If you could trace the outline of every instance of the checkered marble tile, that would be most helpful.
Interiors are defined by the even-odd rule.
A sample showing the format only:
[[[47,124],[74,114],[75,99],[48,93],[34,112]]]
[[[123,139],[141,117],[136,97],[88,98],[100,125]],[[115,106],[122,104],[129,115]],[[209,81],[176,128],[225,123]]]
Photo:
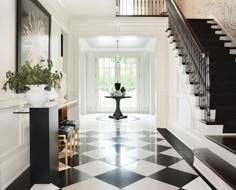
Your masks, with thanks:
[[[49,190],[58,187],[64,190],[87,190],[91,189],[96,190],[116,190],[120,189],[125,190],[178,190],[182,189],[187,190],[194,190],[196,189],[207,190],[211,189],[204,181],[184,159],[180,155],[163,136],[156,129],[154,120],[151,116],[136,115],[141,119],[127,122],[117,122],[96,120],[96,115],[86,116],[81,118],[81,129],[79,134],[81,145],[75,149],[78,154],[68,159],[70,169],[61,171],[53,184],[56,186],[38,186],[43,190]],[[38,190],[35,185],[33,190]],[[59,161],[64,162],[64,158]]]
[[[92,162],[85,164],[74,167],[76,169],[83,172],[88,174],[92,176],[96,176],[107,172],[116,168],[116,167],[109,164],[104,163],[104,162],[99,161],[96,161]]]
[[[182,171],[192,174],[197,175],[197,174],[189,164],[184,160],[181,161],[176,163],[168,167],[171,168],[176,169]]]
[[[139,148],[131,150],[125,153],[127,154],[127,155],[135,158],[142,159],[143,159],[156,154],[155,152],[149,151]]]
[[[96,141],[89,143],[86,144],[97,147],[101,147],[99,148],[104,147],[116,144],[114,141],[106,140],[98,140],[100,141]]]
[[[139,140],[134,140],[130,141],[122,142],[122,144],[133,147],[141,147],[146,145],[150,145],[148,144],[150,143]]]
[[[97,149],[87,152],[81,153],[84,155],[95,159],[99,159],[113,155],[114,153],[110,151],[108,151],[104,149]]]
[[[182,158],[177,151],[173,148],[170,149],[162,152],[160,153],[163,154],[175,157]]]
[[[156,164],[148,162],[143,160],[138,160],[140,161],[137,161],[122,168],[124,168],[134,172],[144,176],[148,176],[161,170],[166,168],[167,167]]]
[[[205,181],[203,181],[201,177],[199,177],[195,179],[183,187],[183,189],[188,190],[200,190],[198,189],[207,190],[211,190],[211,188],[207,185]]]
[[[56,186],[52,184],[37,184],[33,185],[33,187],[29,190],[56,190],[60,189]]]
[[[123,189],[124,190],[160,190],[158,189],[163,190],[178,190],[179,188],[175,186],[173,186],[169,184],[159,181],[149,178],[145,178],[140,180],[139,181],[128,186]]]
[[[96,178],[92,178],[90,179],[89,179],[85,181],[71,185],[67,187],[63,188],[63,190],[77,190],[75,189],[82,190],[116,190],[120,189],[103,181]]]

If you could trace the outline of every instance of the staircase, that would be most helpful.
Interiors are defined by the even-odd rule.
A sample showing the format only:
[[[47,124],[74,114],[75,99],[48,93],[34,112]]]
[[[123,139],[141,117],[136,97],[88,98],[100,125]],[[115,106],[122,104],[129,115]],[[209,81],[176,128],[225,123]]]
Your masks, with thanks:
[[[198,149],[193,150],[194,156],[194,167],[210,182],[219,190],[236,190],[236,100],[236,49],[235,45],[226,34],[224,30],[219,26],[215,20],[211,19],[186,19],[176,4],[174,0],[166,0],[169,19],[169,27],[166,31],[171,44],[170,47],[175,47],[173,53],[178,52],[176,58],[178,63],[179,61],[182,69],[184,66],[184,72],[179,72],[184,81],[186,88],[191,85],[191,91],[185,91],[191,93],[191,97],[194,97],[192,105],[196,108],[203,111],[204,117],[196,125],[204,124],[204,127],[217,131],[214,136],[209,135],[208,131],[203,131],[201,139],[202,143]],[[215,127],[220,125],[224,127],[219,130]],[[188,79],[188,84],[185,83]]]
[[[183,64],[185,68],[185,72],[188,76],[189,82],[193,87],[193,93],[198,100],[197,106],[202,110],[204,110],[204,117],[200,120],[207,125],[211,125],[212,127],[222,125],[223,127],[222,133],[236,133],[236,54],[236,47],[233,47],[232,42],[225,33],[213,19],[185,19],[185,18],[180,10],[173,0],[167,0],[167,6],[169,17],[169,27],[166,32],[169,32],[169,38],[173,38],[171,43],[177,44],[175,50],[177,50]]]
[[[216,22],[212,19],[188,19],[189,24],[199,40],[203,47],[208,53],[210,62],[210,101],[210,109],[216,110],[216,113],[214,122],[219,123],[224,125],[223,133],[236,133],[236,68],[235,55],[236,47],[225,47],[225,44],[232,42],[226,39],[226,34],[221,34],[222,30],[217,26]]]

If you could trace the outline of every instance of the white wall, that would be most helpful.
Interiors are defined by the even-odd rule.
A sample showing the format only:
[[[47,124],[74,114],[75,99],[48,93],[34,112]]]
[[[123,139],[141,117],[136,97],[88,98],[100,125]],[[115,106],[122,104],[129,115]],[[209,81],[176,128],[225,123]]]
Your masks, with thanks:
[[[0,94],[0,132],[0,189],[4,189],[28,167],[29,167],[29,120],[28,115],[23,115],[13,114],[13,111],[17,109],[24,101],[21,95],[16,95],[9,91],[7,93],[2,90],[1,89]],[[2,87],[5,77],[5,73],[9,70],[15,71],[16,59],[16,0],[2,0],[0,8],[0,47],[0,86]],[[52,15],[52,25],[51,54],[56,68],[56,59],[60,56],[60,40],[61,28],[66,31],[65,19],[61,23],[59,15],[61,14],[53,12],[55,9],[50,1],[40,0]]]

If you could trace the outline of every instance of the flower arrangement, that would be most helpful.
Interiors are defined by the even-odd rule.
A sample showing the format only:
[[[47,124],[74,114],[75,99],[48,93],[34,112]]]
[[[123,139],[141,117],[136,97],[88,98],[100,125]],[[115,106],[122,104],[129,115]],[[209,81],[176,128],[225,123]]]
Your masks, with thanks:
[[[58,71],[52,72],[53,62],[50,60],[47,61],[47,66],[45,66],[41,63],[39,63],[33,66],[28,62],[25,64],[21,66],[20,71],[16,72],[9,71],[5,74],[7,79],[4,84],[2,88],[6,91],[8,86],[10,90],[18,91],[21,92],[27,90],[27,85],[39,85],[43,84],[47,85],[49,90],[52,87],[60,87],[60,80],[61,80],[63,76],[61,72],[59,73]]]

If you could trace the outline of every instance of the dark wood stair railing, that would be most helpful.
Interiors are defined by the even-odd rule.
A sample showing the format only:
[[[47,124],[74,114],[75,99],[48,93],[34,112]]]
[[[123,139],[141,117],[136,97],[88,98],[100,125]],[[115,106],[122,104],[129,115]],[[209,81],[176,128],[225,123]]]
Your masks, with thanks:
[[[190,81],[191,84],[195,84],[195,92],[193,92],[199,96],[199,107],[205,110],[204,119],[207,123],[211,122],[210,103],[210,74],[209,55],[207,51],[203,47],[196,36],[187,20],[185,18],[183,14],[178,6],[174,0],[166,0],[167,13],[169,17],[169,28],[173,37],[176,43],[179,48],[179,53],[182,57],[182,62],[187,65]]]

